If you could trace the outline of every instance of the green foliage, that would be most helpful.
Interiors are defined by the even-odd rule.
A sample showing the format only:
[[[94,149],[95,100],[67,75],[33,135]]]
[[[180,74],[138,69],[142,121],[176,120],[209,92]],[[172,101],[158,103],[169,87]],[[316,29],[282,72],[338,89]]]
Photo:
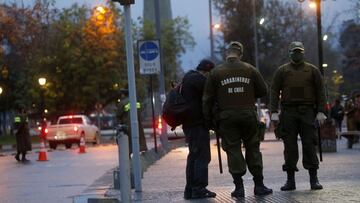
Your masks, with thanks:
[[[360,89],[360,80],[359,82],[360,74],[360,43],[359,45],[360,37],[360,24],[353,21],[348,21],[343,24],[343,29],[340,36],[340,42],[342,49],[342,53],[344,57],[342,63],[343,61],[344,84],[344,89],[347,93],[351,93],[351,91],[356,89]]]
[[[36,114],[40,113],[41,93],[45,94],[45,105],[51,115],[56,115],[71,113],[90,113],[98,102],[105,106],[119,99],[120,89],[127,88],[127,72],[126,63],[122,13],[110,1],[104,8],[89,8],[88,6],[75,4],[70,7],[59,10],[53,7],[55,0],[36,0],[33,5],[25,8],[15,3],[10,5],[0,4],[0,85],[4,90],[0,100],[1,110],[22,107],[29,109],[31,113]],[[179,68],[178,57],[194,45],[194,41],[189,31],[189,23],[187,19],[179,17],[164,24],[162,30],[162,47],[164,51],[163,61],[165,69],[167,85],[170,80],[176,79],[176,73]],[[155,33],[152,25],[140,22],[139,26],[134,24],[135,38],[134,42],[140,39],[153,39]],[[138,60],[135,60],[136,78],[138,90],[138,97],[140,101],[145,98],[148,86],[147,78],[139,76]],[[45,87],[40,87],[38,80],[41,76],[47,79]]]
[[[10,48],[10,54],[2,55],[3,62],[10,69],[10,80],[12,93],[11,97],[15,102],[11,108],[15,108],[21,104],[29,108],[34,107],[32,112],[39,112],[38,105],[40,101],[40,93],[41,89],[38,83],[38,77],[46,77],[47,83],[44,88],[47,107],[51,114],[62,114],[70,112],[79,112],[88,113],[94,109],[95,103],[99,102],[104,105],[115,100],[119,93],[118,89],[126,86],[126,75],[123,48],[124,44],[122,26],[120,19],[120,15],[116,14],[117,10],[110,4],[105,9],[106,13],[102,14],[93,9],[75,4],[71,7],[61,10],[51,9],[50,5],[55,1],[38,0],[32,8],[19,9],[15,4],[11,7],[3,6],[10,20],[1,22],[3,26],[9,26],[18,27],[23,29],[14,29],[19,33],[4,33],[1,43],[7,43]],[[104,18],[98,18],[101,14]],[[15,21],[20,18],[24,20]]]
[[[258,46],[259,68],[266,81],[270,84],[275,70],[281,65],[289,61],[288,56],[288,46],[293,41],[303,41],[305,49],[306,60],[318,66],[317,30],[316,27],[316,19],[315,12],[307,13],[301,9],[299,2],[293,2],[274,0],[267,0],[265,1],[256,1],[256,15],[258,42]],[[221,16],[224,38],[225,43],[235,40],[242,42],[244,46],[244,60],[254,65],[254,27],[253,1],[247,0],[242,1],[222,0],[215,0],[215,6]],[[324,62],[328,64],[328,68],[325,71],[325,76],[327,81],[331,81],[332,73],[334,69],[339,69],[340,59],[339,54],[332,44],[331,40],[323,42]],[[265,19],[264,24],[260,25],[259,22],[261,18]],[[335,95],[335,92],[329,90],[329,94]],[[331,35],[331,33],[326,34]]]

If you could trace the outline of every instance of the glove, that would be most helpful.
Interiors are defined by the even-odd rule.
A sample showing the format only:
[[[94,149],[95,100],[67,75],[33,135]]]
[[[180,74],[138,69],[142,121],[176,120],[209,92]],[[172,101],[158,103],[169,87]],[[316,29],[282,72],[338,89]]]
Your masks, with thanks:
[[[327,118],[325,114],[321,112],[318,112],[316,116],[316,119],[319,123],[321,125],[324,123]]]
[[[279,114],[276,112],[275,112],[271,114],[271,121],[279,121]]]

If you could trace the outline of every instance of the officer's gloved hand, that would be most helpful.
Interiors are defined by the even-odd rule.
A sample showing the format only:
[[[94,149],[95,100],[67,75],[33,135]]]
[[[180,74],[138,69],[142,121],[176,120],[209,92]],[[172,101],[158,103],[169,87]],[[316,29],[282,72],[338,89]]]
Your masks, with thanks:
[[[321,125],[324,123],[327,118],[325,114],[321,112],[318,112],[316,116],[316,119],[319,123]]]
[[[275,112],[271,113],[271,121],[279,121],[279,113]]]

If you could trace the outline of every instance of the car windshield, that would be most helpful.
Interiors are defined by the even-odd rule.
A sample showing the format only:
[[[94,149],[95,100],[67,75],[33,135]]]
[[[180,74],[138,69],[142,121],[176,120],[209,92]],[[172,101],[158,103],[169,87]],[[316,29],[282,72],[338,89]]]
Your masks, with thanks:
[[[68,118],[60,119],[59,124],[82,124],[83,122],[82,123],[82,118],[80,117],[76,118]]]

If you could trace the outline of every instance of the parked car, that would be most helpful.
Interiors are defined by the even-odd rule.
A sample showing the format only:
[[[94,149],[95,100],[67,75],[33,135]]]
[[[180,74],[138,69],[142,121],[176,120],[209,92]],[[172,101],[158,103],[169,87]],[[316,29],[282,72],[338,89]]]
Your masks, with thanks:
[[[51,149],[56,149],[58,144],[64,144],[66,148],[71,148],[72,144],[80,145],[80,140],[82,136],[85,138],[85,142],[90,142],[94,144],[100,144],[100,132],[98,128],[94,125],[92,123],[87,116],[83,115],[71,115],[67,116],[62,116],[57,119],[57,124],[48,126],[47,128],[48,132],[46,136],[47,140]]]

